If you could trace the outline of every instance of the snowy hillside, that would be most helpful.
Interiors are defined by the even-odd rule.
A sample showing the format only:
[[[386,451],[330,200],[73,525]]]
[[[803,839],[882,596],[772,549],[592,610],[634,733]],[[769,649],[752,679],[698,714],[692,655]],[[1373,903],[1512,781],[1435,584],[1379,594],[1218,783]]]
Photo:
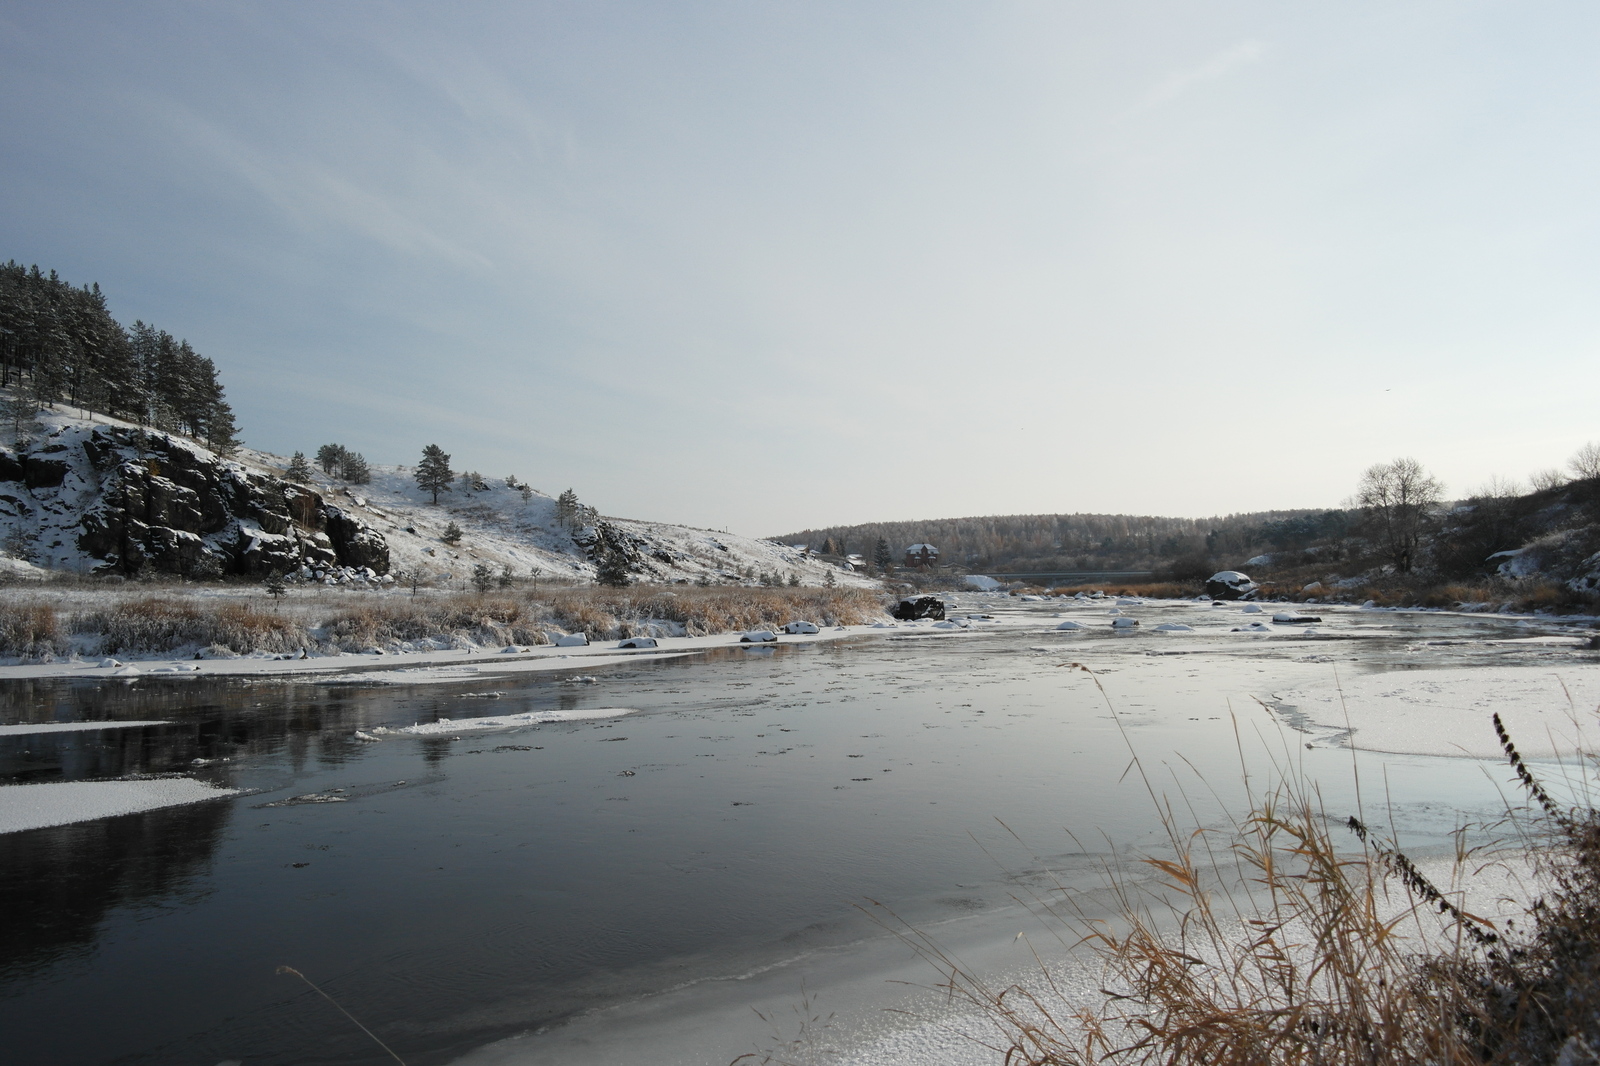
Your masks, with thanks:
[[[372,465],[369,485],[350,485],[316,471],[298,487],[285,479],[289,459],[245,448],[224,461],[188,438],[160,433],[133,435],[137,427],[101,416],[91,420],[45,411],[27,448],[5,453],[0,469],[0,566],[19,572],[39,567],[84,571],[106,568],[108,558],[130,571],[143,555],[161,554],[157,570],[203,576],[209,573],[259,573],[274,568],[272,560],[297,554],[311,568],[370,570],[419,571],[427,581],[464,582],[479,564],[523,578],[593,581],[596,567],[585,548],[595,540],[593,526],[569,530],[556,520],[556,499],[538,490],[509,487],[503,479],[482,479],[475,488],[459,477],[435,507],[414,482],[412,468]],[[871,586],[872,582],[770,541],[669,524],[605,518],[629,555],[634,581],[731,583],[797,576],[801,584]],[[453,545],[444,539],[452,522],[463,534]],[[120,521],[113,534],[106,532],[108,511]]]
[[[556,498],[536,489],[525,495],[497,478],[484,478],[482,490],[469,487],[458,477],[451,493],[441,493],[438,506],[413,481],[413,467],[372,465],[369,485],[349,485],[315,471],[310,488],[343,506],[388,540],[392,569],[420,569],[444,581],[466,579],[475,565],[486,564],[498,572],[508,566],[516,577],[594,580],[595,567],[583,548],[594,530],[567,531],[556,519]],[[836,584],[870,586],[876,583],[809,557],[793,547],[753,538],[670,524],[605,517],[605,521],[635,540],[639,551],[636,580],[666,582],[707,580],[717,583],[752,580],[762,574],[798,575],[802,585],[822,585],[831,571]],[[238,457],[256,468],[282,477],[288,459],[243,449]],[[452,521],[463,531],[460,541],[452,546],[442,539]]]

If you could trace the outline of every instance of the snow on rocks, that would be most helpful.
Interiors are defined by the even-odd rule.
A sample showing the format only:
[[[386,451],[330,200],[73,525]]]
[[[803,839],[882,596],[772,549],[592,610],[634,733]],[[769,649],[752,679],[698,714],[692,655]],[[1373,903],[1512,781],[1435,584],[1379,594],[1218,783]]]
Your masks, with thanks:
[[[1320,616],[1309,615],[1291,611],[1289,612],[1278,612],[1273,615],[1272,620],[1274,624],[1283,625],[1307,625],[1323,621]]]
[[[653,649],[659,647],[656,638],[650,637],[632,637],[620,641],[617,646],[620,649]]]
[[[815,634],[820,633],[820,628],[815,624],[809,621],[797,620],[785,624],[782,628],[785,633],[792,635]]]
[[[739,643],[766,643],[775,642],[779,639],[776,634],[769,630],[755,630],[742,633],[739,638]]]
[[[1062,622],[1053,628],[1058,631],[1077,631],[1086,630],[1088,626],[1080,622],[1072,620],[1068,620]]]
[[[221,788],[188,778],[167,778],[154,780],[57,782],[0,786],[0,833],[10,833],[87,821],[237,795],[240,790]]]
[[[1128,616],[1124,616],[1114,618],[1111,623],[1112,627],[1118,629],[1131,629],[1140,625],[1139,620]]]
[[[583,632],[564,635],[553,642],[556,647],[587,647],[590,643],[588,636]]]
[[[1178,623],[1163,623],[1152,627],[1152,631],[1159,632],[1182,633],[1189,632],[1195,632],[1194,628],[1190,626]]]
[[[1250,598],[1258,592],[1259,586],[1246,574],[1236,571],[1220,571],[1207,578],[1205,592],[1214,599],[1235,600]]]

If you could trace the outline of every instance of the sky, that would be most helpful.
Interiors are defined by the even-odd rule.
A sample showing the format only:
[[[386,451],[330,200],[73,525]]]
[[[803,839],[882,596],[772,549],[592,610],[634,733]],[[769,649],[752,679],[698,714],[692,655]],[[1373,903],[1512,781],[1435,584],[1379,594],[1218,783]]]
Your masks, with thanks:
[[[1578,2],[871,2],[224,2],[0,2],[0,255],[103,287],[116,317],[164,327],[215,360],[249,445],[282,454],[338,441],[377,463],[412,463],[434,442],[463,470],[521,478],[552,494],[568,487],[604,513],[767,535],[832,524],[989,514],[1110,511],[1191,516],[1341,504],[1370,464],[1413,455],[1456,493],[1557,465],[1600,432],[1600,77],[1600,7]]]

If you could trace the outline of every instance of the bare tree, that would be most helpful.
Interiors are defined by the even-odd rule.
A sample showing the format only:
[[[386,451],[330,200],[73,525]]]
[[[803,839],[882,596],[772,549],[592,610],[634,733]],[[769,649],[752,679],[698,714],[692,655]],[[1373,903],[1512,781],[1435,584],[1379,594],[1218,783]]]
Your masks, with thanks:
[[[1374,537],[1383,553],[1401,573],[1410,572],[1416,563],[1423,537],[1431,520],[1431,513],[1441,500],[1444,487],[1415,460],[1410,458],[1398,458],[1391,462],[1375,464],[1363,473],[1357,495],[1357,502],[1366,512]]]
[[[1553,468],[1542,469],[1529,475],[1529,481],[1534,491],[1544,491],[1561,487],[1567,482],[1567,478],[1560,470]]]
[[[1600,478],[1600,442],[1591,441],[1580,448],[1568,461],[1568,466],[1578,480]]]

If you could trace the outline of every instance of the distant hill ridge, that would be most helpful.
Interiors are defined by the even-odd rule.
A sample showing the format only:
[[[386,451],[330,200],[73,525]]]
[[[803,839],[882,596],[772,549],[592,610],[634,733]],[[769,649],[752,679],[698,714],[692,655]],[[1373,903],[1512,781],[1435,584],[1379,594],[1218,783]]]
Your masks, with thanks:
[[[1048,514],[984,516],[870,523],[807,529],[774,539],[821,550],[826,543],[842,554],[855,553],[870,558],[880,538],[887,541],[896,563],[910,543],[930,543],[939,548],[941,563],[972,570],[1059,572],[1117,570],[1155,570],[1189,556],[1231,556],[1263,546],[1281,549],[1301,547],[1349,523],[1346,511],[1292,509],[1199,518],[1105,514]]]

